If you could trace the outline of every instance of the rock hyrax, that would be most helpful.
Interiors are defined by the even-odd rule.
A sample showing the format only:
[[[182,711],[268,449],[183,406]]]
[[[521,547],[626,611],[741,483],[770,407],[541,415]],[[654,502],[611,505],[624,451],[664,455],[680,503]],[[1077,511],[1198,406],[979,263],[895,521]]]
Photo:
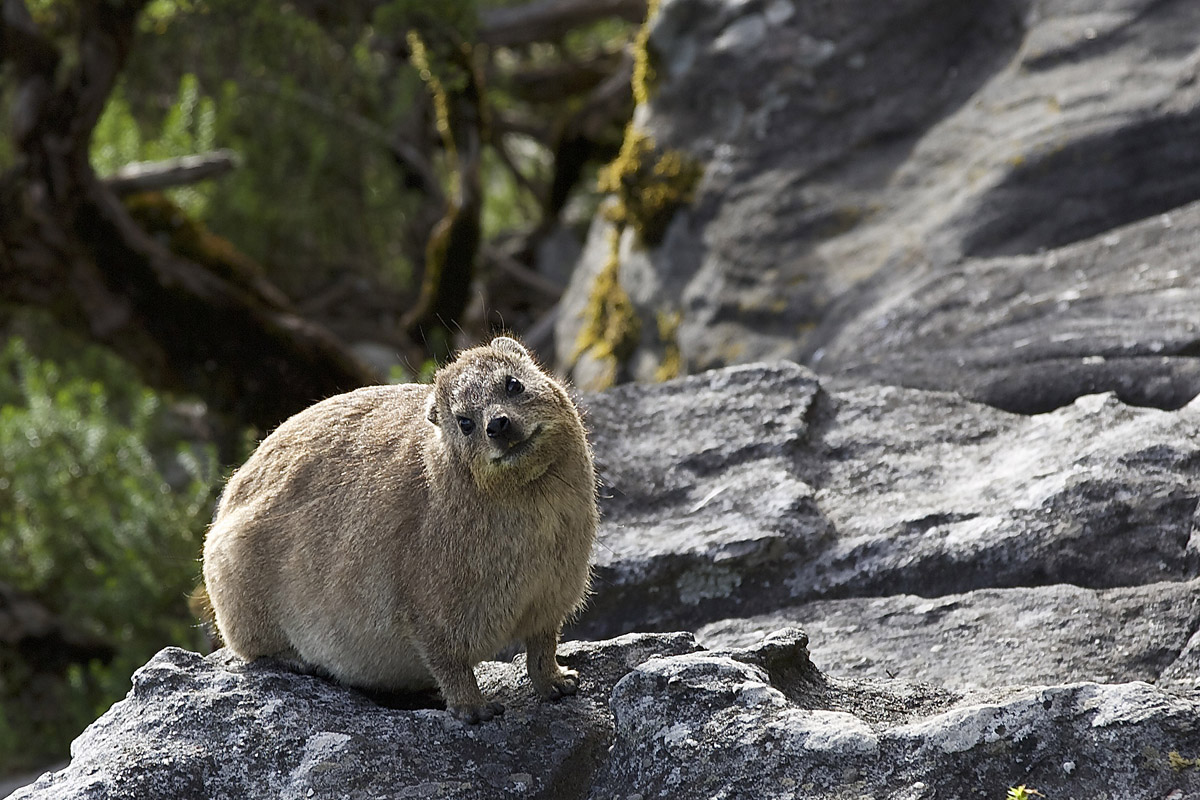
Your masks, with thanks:
[[[439,687],[450,712],[472,723],[503,711],[501,705],[483,699],[472,667],[514,641],[524,642],[532,686],[546,699],[575,693],[579,676],[560,667],[554,657],[562,624],[582,605],[589,585],[589,561],[598,519],[593,459],[580,416],[565,388],[539,368],[521,343],[501,336],[488,345],[469,349],[438,371],[433,385],[374,386],[332,397],[290,418],[267,438],[228,483],[204,547],[204,579],[219,631],[227,646],[247,660],[266,655],[289,660],[353,686],[384,691]]]

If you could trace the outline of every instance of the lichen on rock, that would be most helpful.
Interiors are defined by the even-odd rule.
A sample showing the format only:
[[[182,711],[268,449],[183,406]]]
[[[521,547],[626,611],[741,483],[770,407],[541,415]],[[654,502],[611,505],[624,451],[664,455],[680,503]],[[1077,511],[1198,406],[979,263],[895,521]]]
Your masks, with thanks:
[[[599,173],[598,189],[615,194],[618,202],[607,210],[608,218],[619,227],[630,225],[636,230],[641,243],[650,246],[660,244],[670,221],[676,212],[693,201],[696,187],[703,173],[701,165],[681,150],[660,148],[653,137],[632,125],[628,128],[619,155]]]
[[[588,299],[569,364],[575,368],[585,355],[593,361],[586,369],[576,369],[576,380],[585,372],[584,384],[591,389],[603,389],[629,377],[627,363],[636,350],[656,337],[642,337],[643,329],[657,325],[661,361],[653,376],[657,380],[668,379],[682,373],[682,359],[674,333],[678,327],[680,313],[639,307],[621,286],[621,250],[624,232],[631,228],[635,235],[632,245],[643,249],[661,246],[670,222],[680,209],[691,204],[704,171],[702,163],[681,149],[661,147],[652,135],[630,122],[617,157],[598,172],[597,189],[613,196],[601,213],[609,226],[603,265],[594,276],[588,291]],[[656,72],[648,34],[659,4],[650,1],[646,20],[634,43],[633,95],[640,106],[648,103]]]
[[[619,229],[608,230],[610,255],[594,281],[585,311],[585,323],[578,336],[573,362],[586,354],[604,365],[600,376],[592,381],[589,388],[598,390],[613,385],[616,381],[619,365],[627,359],[637,345],[641,334],[641,322],[628,294],[620,284]]]

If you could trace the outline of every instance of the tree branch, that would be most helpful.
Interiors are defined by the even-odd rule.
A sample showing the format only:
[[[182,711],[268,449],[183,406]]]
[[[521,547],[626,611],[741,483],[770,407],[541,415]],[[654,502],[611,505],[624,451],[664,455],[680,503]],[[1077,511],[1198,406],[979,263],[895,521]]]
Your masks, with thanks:
[[[592,90],[620,68],[623,62],[623,51],[605,52],[583,61],[564,61],[549,65],[530,67],[499,76],[499,83],[509,92],[519,99],[533,103],[559,103],[570,97]]]
[[[124,165],[112,175],[102,179],[106,186],[119,196],[140,192],[160,190],[195,183],[226,174],[238,166],[240,159],[233,150],[225,149],[150,162],[136,162]]]
[[[281,295],[252,280],[237,282],[169,250],[161,240],[141,229],[112,190],[96,177],[87,157],[91,134],[131,47],[138,14],[146,0],[76,0],[80,18],[69,47],[78,56],[73,62],[57,51],[49,57],[20,0],[3,0],[0,40],[20,79],[19,101],[27,86],[41,87],[41,94],[25,103],[15,165],[0,177],[0,298],[45,307],[65,326],[73,327],[106,344],[132,363],[152,385],[198,393],[215,408],[266,430],[320,398],[376,381],[376,376],[329,332],[300,317]],[[9,47],[16,40],[24,49]]]
[[[561,297],[565,287],[541,275],[501,249],[494,246],[486,246],[484,250],[484,258],[498,269],[527,288],[538,292],[555,301]]]
[[[502,163],[508,170],[518,185],[528,193],[535,203],[541,204],[544,192],[537,187],[518,167],[504,140],[504,136],[493,130],[490,132],[489,143]]]

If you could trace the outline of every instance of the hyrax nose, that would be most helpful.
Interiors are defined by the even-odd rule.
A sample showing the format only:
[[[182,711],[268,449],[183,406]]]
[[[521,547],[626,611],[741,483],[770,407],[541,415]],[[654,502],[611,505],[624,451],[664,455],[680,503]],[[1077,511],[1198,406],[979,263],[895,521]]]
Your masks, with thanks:
[[[508,439],[510,430],[510,419],[502,414],[491,419],[486,426],[486,433],[489,438],[501,438]]]

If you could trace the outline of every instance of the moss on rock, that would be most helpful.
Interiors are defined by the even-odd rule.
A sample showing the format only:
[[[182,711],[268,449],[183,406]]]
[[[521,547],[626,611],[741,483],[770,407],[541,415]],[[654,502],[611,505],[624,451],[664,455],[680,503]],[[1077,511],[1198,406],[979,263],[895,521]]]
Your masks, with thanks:
[[[671,219],[679,208],[692,202],[697,184],[703,172],[699,163],[681,151],[672,149],[660,150],[651,136],[631,126],[627,130],[625,138],[617,158],[601,170],[598,179],[598,189],[615,194],[618,202],[608,211],[609,219],[619,226],[632,225],[643,243],[654,246],[660,243]]]
[[[616,366],[627,361],[641,338],[641,321],[628,294],[619,283],[619,255],[620,229],[615,227],[608,231],[609,256],[593,283],[584,315],[585,323],[580,332],[572,360],[577,361],[585,352],[598,360],[610,362],[612,368],[607,370],[609,386],[616,381]]]
[[[678,330],[682,316],[680,312],[659,311],[657,315],[658,336],[663,349],[663,355],[655,374],[655,380],[661,382],[679,377],[682,372],[682,357],[678,342]]]
[[[704,173],[701,164],[681,150],[659,148],[652,136],[629,124],[617,157],[598,173],[598,189],[616,197],[603,214],[613,224],[608,233],[608,258],[593,283],[572,362],[586,354],[605,363],[605,383],[614,384],[622,366],[633,354],[641,338],[642,321],[629,296],[620,283],[620,239],[627,226],[633,228],[641,245],[655,246],[661,243],[674,213],[693,201],[697,184]],[[647,19],[636,38],[634,49],[633,95],[638,104],[647,103],[657,75],[649,43],[650,22],[658,11],[658,0],[649,0]],[[664,348],[664,356],[655,378],[665,380],[680,374],[682,362],[675,337],[680,315],[660,313],[658,319],[658,337]]]
[[[648,0],[646,19],[636,36],[633,47],[634,67],[632,81],[632,90],[635,102],[640,105],[649,102],[651,93],[657,80],[656,60],[649,46],[650,24],[658,12],[660,0]]]

